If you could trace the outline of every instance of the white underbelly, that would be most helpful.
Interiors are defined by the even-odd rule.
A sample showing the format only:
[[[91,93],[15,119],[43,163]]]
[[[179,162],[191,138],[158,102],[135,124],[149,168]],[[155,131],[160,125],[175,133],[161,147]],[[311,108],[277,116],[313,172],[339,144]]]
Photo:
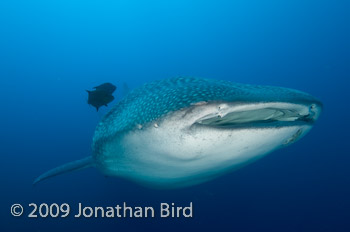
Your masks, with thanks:
[[[128,133],[105,145],[105,151],[101,160],[98,166],[105,174],[127,178],[148,185],[153,185],[163,187],[181,187],[204,182],[228,171],[236,169],[250,162],[255,160],[293,140],[293,135],[300,137],[307,133],[311,126],[303,125],[305,126],[298,126],[278,128],[273,128],[222,130],[213,130],[205,127],[198,129],[189,131],[185,131],[174,128],[173,130],[152,127],[146,130],[137,130],[128,132]]]

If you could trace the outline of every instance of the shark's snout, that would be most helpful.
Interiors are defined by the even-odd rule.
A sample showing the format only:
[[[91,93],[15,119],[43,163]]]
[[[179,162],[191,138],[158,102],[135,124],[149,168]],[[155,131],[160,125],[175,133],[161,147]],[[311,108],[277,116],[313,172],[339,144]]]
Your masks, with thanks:
[[[323,106],[323,104],[319,101],[318,100],[316,101],[310,105],[309,110],[309,119],[313,121],[314,122],[318,119],[321,113]]]

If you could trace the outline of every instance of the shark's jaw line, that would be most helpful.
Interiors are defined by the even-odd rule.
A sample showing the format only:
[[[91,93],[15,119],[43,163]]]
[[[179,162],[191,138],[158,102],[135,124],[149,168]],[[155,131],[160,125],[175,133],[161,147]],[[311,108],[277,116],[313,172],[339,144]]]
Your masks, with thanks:
[[[252,103],[248,104],[236,103],[226,103],[218,104],[216,112],[209,113],[195,122],[197,124],[205,126],[223,128],[245,128],[258,127],[262,128],[267,127],[274,127],[293,126],[297,124],[311,124],[315,122],[319,114],[318,110],[315,104],[311,104],[310,106],[290,103],[285,103],[274,102],[270,103]]]
[[[166,115],[141,127],[138,127],[113,141],[105,154],[119,154],[123,152],[119,150],[121,145],[128,146],[127,156],[104,156],[103,161],[103,171],[108,175],[122,176],[144,184],[159,187],[183,187],[207,181],[228,171],[236,169],[259,158],[276,149],[290,144],[296,141],[308,132],[319,115],[319,108],[315,105],[307,105],[275,102],[267,103],[210,102],[200,102]]]

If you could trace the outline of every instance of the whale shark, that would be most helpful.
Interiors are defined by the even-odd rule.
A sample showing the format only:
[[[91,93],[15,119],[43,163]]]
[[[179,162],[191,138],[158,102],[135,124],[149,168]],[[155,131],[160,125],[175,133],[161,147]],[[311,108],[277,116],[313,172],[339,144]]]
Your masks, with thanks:
[[[92,153],[89,157],[57,167],[39,176],[33,183],[37,183],[52,176],[89,167],[94,167],[101,171],[104,175],[125,178],[144,185],[159,188],[177,188],[190,186],[206,182],[224,174],[233,171],[261,158],[272,151],[292,144],[308,133],[320,115],[322,108],[322,103],[317,99],[309,94],[297,90],[280,87],[243,84],[220,80],[189,77],[178,77],[150,82],[132,90],[109,111],[101,120],[96,127],[92,142]]]

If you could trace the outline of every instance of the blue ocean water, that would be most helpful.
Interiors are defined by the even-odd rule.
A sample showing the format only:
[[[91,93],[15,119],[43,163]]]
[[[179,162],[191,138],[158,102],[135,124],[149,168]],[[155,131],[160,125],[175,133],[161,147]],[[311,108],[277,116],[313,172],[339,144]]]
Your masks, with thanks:
[[[350,21],[350,2],[345,0],[294,1],[259,1],[255,0],[219,1],[142,1],[138,0],[68,1],[35,1],[5,0],[0,2],[0,95],[1,103],[0,126],[1,161],[0,168],[1,191],[0,204],[0,231],[231,231],[350,231],[350,164],[349,133]],[[290,147],[279,150],[248,166],[207,183],[183,189],[167,190],[149,189],[123,179],[105,177],[95,169],[88,169],[60,176],[34,186],[32,182],[39,175],[50,168],[90,155],[93,132],[99,120],[110,108],[103,108],[98,112],[86,103],[87,97],[85,90],[105,82],[111,82],[117,86],[116,101],[121,99],[123,82],[133,88],[150,81],[179,75],[209,78],[252,84],[273,85],[298,89],[318,97],[324,104],[322,115],[308,135]],[[78,202],[92,206],[107,206],[126,203],[131,206],[152,206],[157,209],[162,201],[185,207],[193,201],[193,218],[73,218],[28,218],[30,203],[69,204],[76,210]],[[12,217],[9,207],[17,202],[24,206],[24,214],[20,217]]]

